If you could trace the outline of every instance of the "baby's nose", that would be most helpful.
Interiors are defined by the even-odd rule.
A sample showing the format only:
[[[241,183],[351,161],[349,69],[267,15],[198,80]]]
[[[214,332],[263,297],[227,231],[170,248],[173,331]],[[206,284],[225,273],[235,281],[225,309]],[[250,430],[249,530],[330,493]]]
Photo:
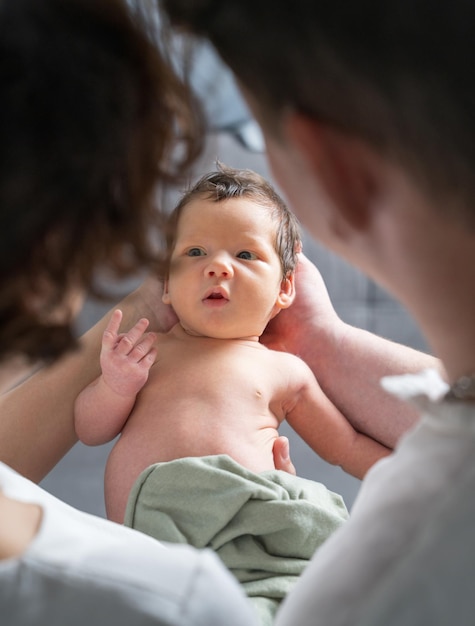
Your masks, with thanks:
[[[233,269],[232,264],[230,260],[226,255],[221,254],[219,255],[215,255],[210,261],[206,269],[207,274],[209,277],[218,276],[228,278],[233,275]]]

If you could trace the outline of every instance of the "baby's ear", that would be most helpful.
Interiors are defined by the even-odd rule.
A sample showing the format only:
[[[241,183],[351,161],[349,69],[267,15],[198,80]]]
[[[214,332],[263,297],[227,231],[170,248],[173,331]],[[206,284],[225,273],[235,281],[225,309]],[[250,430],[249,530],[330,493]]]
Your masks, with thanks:
[[[163,280],[163,285],[162,302],[167,305],[171,304],[170,295],[169,296],[168,285],[168,279]]]
[[[291,306],[295,298],[295,289],[294,274],[290,274],[282,280],[279,294],[276,303],[277,309],[285,309]]]

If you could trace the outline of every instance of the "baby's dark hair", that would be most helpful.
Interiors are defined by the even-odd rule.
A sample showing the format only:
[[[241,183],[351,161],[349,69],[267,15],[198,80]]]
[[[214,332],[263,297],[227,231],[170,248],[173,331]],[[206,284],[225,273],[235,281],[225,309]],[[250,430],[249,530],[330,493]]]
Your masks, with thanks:
[[[183,209],[192,201],[198,197],[209,199],[218,203],[228,199],[237,198],[245,198],[253,201],[260,206],[267,208],[276,225],[275,242],[275,248],[280,259],[284,278],[294,273],[297,265],[297,255],[301,247],[301,238],[299,225],[296,217],[289,209],[284,201],[269,182],[259,174],[249,169],[235,169],[218,162],[216,171],[205,174],[192,186],[186,191],[170,216],[167,231],[167,260],[165,264],[165,275],[168,269],[168,262],[174,247],[178,225]]]
[[[158,251],[152,234],[160,227],[155,194],[157,183],[183,184],[183,173],[201,151],[202,131],[201,122],[189,90],[176,75],[166,57],[165,46],[155,43],[145,9],[134,13],[125,0],[2,0],[0,4],[0,214],[0,357],[18,351],[33,357],[52,357],[75,344],[70,319],[61,320],[53,314],[72,288],[86,290],[93,284],[96,267],[107,266],[121,276],[157,261]],[[176,155],[178,137],[183,149]]]

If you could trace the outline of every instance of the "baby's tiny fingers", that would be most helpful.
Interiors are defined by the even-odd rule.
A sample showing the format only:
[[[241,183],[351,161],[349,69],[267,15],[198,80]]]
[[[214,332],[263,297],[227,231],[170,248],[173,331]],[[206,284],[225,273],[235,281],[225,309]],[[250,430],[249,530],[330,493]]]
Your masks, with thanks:
[[[122,318],[122,310],[116,309],[113,313],[104,331],[103,336],[103,345],[109,349],[114,347],[117,341],[120,325]]]
[[[143,365],[148,369],[150,369],[154,364],[158,353],[157,349],[153,348],[143,357],[143,359],[139,362]]]
[[[135,324],[133,328],[128,331],[121,336],[116,348],[117,352],[124,355],[128,355],[132,351],[143,336],[145,331],[149,324],[149,320],[142,318]]]
[[[156,333],[147,333],[137,344],[131,351],[128,356],[138,362],[142,360],[150,351],[153,345],[156,338]]]

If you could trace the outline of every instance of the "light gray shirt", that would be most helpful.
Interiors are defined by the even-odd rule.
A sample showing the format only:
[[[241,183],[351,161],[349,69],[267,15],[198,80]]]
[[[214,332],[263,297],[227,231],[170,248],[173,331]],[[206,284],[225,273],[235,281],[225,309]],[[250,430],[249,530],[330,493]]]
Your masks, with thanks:
[[[117,524],[78,511],[63,503],[0,463],[0,488],[10,498],[39,504],[43,511],[41,526],[36,536],[22,557],[0,561],[0,623],[5,626],[96,626],[110,624],[118,626],[253,626],[257,623],[251,607],[241,588],[212,552],[196,550],[190,547],[162,544],[147,536]]]
[[[385,387],[416,404],[422,412],[421,422],[403,438],[394,454],[376,464],[367,475],[353,508],[350,521],[339,529],[318,551],[294,589],[284,602],[275,622],[277,626],[462,626],[475,624],[475,404],[444,400],[447,387],[434,372],[425,372],[421,375],[385,380]]]

